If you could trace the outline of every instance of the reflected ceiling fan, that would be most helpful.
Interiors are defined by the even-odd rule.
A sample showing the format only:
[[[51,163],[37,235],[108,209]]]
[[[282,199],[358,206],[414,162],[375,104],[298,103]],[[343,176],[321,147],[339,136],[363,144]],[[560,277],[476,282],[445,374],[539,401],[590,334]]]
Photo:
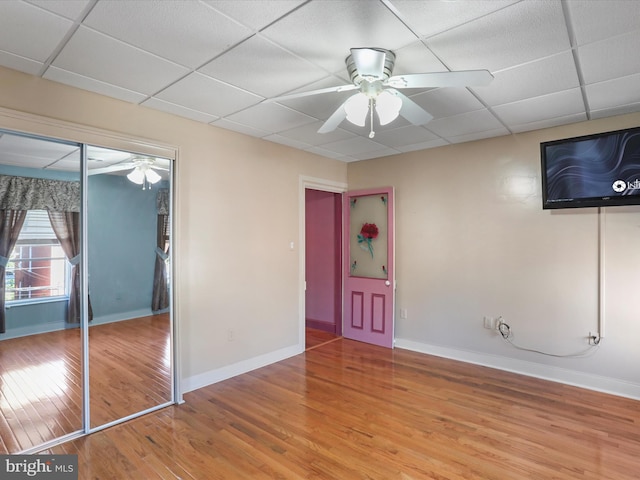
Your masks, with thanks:
[[[360,91],[349,98],[329,117],[317,132],[324,133],[333,131],[345,119],[358,126],[364,126],[369,114],[371,130],[368,138],[374,138],[373,121],[374,109],[381,125],[386,125],[400,115],[414,125],[423,125],[434,117],[398,90],[408,88],[423,88],[485,86],[492,81],[493,76],[488,70],[476,70],[409,74],[392,76],[396,56],[392,51],[380,48],[351,48],[351,53],[345,61],[352,84],[292,94],[269,99],[270,102],[286,100],[320,94],[356,90]]]
[[[152,157],[138,156],[134,156],[128,161],[119,163],[102,168],[92,169],[87,173],[90,175],[105,173],[110,173],[119,171],[132,170],[127,175],[128,179],[135,184],[142,185],[144,190],[148,184],[154,184],[160,181],[163,177],[156,171],[169,171],[169,169],[158,164],[156,158]]]

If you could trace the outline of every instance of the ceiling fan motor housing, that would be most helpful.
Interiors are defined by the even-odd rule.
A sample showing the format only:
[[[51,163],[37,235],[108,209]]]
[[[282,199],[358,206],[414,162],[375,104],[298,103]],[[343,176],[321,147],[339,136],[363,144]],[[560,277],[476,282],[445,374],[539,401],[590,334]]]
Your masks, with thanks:
[[[384,65],[382,69],[382,75],[361,75],[356,66],[356,64],[352,54],[345,59],[347,70],[351,81],[358,87],[364,80],[366,80],[372,83],[377,80],[383,82],[391,76],[395,61],[395,54],[390,50],[379,48],[367,48],[361,50],[369,50],[384,53]]]

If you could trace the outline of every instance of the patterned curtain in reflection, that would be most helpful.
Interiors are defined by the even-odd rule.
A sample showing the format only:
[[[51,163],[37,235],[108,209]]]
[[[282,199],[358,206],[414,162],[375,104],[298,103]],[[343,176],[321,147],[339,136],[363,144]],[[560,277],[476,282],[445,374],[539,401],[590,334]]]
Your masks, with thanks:
[[[169,189],[159,189],[157,199],[157,240],[153,286],[152,303],[151,308],[153,312],[161,311],[169,307],[169,293],[167,263],[169,252],[170,225],[169,216]]]
[[[2,233],[0,231],[0,257],[8,258],[16,242],[28,210],[48,210],[53,229],[64,251],[72,266],[72,284],[67,317],[68,322],[77,323],[80,319],[80,274],[78,266],[80,258],[79,227],[80,195],[80,183],[76,181],[69,181],[0,175],[0,211],[3,215]],[[0,333],[4,333],[5,323],[5,284],[4,277],[6,261],[2,267],[3,258],[0,258],[0,279],[1,283],[0,314]],[[89,309],[89,319],[91,319],[91,309]]]
[[[0,333],[5,333],[6,329],[5,318],[5,273],[7,264],[12,251],[17,241],[27,213],[27,210],[0,210]]]
[[[48,213],[52,228],[65,254],[71,265],[71,283],[68,302],[67,317],[67,323],[80,323],[81,316],[80,273],[79,263],[80,261],[80,216],[79,212],[59,212],[49,211]],[[88,302],[88,315],[90,321],[93,317],[91,303],[89,297]]]

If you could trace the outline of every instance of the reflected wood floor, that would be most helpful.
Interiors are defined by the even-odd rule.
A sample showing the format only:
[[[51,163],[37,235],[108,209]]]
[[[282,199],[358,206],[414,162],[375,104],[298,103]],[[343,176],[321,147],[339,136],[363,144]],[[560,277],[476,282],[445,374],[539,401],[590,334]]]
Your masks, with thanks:
[[[184,404],[173,406],[51,449],[48,453],[78,453],[80,479],[181,479],[185,480],[234,479],[415,479],[542,480],[553,479],[638,479],[640,451],[640,402],[496,370],[402,350],[392,350],[341,339],[283,361],[186,394]]]
[[[82,361],[80,328],[65,330],[0,341],[0,453],[13,453],[26,450],[82,428]],[[89,328],[92,426],[96,426],[167,401],[171,394],[168,353],[169,331],[169,316],[165,314],[95,326]]]

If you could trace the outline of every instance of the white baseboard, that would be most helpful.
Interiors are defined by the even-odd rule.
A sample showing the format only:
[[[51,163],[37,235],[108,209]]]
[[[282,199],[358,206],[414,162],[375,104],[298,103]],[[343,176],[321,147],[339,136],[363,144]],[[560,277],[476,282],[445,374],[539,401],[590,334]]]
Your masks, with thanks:
[[[186,393],[248,372],[286,359],[304,352],[304,347],[299,345],[295,345],[255,357],[230,365],[186,378],[183,378],[180,383],[182,389],[182,393]]]
[[[596,391],[633,399],[640,400],[640,385],[622,380],[581,372],[543,364],[477,352],[462,350],[397,338],[395,342],[395,347],[423,353],[498,369]]]

